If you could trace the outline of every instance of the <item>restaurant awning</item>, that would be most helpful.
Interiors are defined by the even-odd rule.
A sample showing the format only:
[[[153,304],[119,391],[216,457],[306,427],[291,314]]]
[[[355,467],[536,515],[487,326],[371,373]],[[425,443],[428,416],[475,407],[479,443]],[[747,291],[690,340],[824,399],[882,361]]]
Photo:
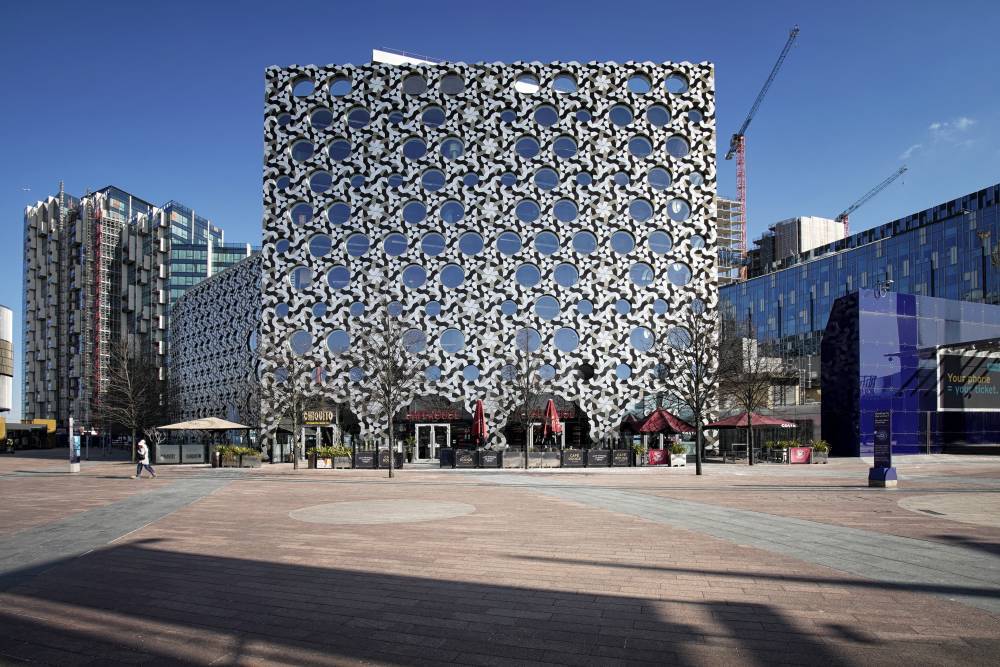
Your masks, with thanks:
[[[186,431],[191,430],[221,431],[232,430],[246,430],[252,427],[213,417],[208,418],[203,418],[157,427],[160,430]]]

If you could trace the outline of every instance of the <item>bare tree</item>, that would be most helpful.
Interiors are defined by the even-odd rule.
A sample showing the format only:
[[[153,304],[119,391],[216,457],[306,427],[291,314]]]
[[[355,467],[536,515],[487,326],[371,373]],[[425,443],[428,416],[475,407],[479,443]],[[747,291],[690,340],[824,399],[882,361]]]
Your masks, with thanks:
[[[105,387],[96,410],[99,421],[106,427],[115,426],[130,432],[133,463],[136,457],[136,433],[153,426],[167,418],[167,409],[166,383],[159,379],[160,371],[153,362],[148,353],[141,352],[122,341],[111,346]]]
[[[752,326],[749,320],[742,326],[737,325],[724,335],[720,350],[729,360],[720,376],[720,390],[723,395],[747,414],[747,444],[749,465],[754,465],[754,452],[752,414],[761,408],[767,406],[771,389],[776,379],[780,375],[779,360],[764,356],[752,331]]]
[[[686,308],[679,327],[657,333],[652,351],[657,359],[656,374],[658,380],[657,407],[661,407],[665,398],[671,405],[690,414],[696,430],[696,475],[702,475],[704,441],[703,426],[716,404],[720,376],[732,376],[733,356],[728,348],[731,341],[720,336],[721,323],[718,314]]]
[[[515,351],[513,359],[501,369],[501,377],[507,390],[498,400],[508,413],[507,425],[523,429],[525,438],[524,451],[524,465],[527,470],[529,457],[528,436],[532,421],[532,411],[538,407],[538,402],[542,392],[542,385],[539,373],[541,363],[536,346],[532,346],[532,340],[529,330],[520,330],[515,335],[514,345]]]
[[[377,311],[374,322],[362,328],[352,342],[350,354],[355,366],[364,373],[358,384],[359,396],[369,415],[385,420],[389,443],[389,478],[393,477],[395,454],[393,450],[394,419],[397,413],[412,402],[419,383],[423,366],[416,357],[425,344],[425,334],[417,329],[405,329],[399,318],[391,316],[387,304],[382,304]]]

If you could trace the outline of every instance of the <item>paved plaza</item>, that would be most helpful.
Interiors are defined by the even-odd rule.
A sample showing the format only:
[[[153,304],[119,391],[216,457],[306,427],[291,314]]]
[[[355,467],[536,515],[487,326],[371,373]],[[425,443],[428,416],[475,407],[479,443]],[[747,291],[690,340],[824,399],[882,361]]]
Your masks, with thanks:
[[[402,470],[390,481],[384,471],[298,470],[282,464],[257,470],[159,467],[157,479],[130,479],[135,469],[124,461],[84,462],[82,474],[68,475],[61,451],[0,456],[0,661],[51,664],[588,664],[997,664],[1000,643],[1000,458],[931,456],[901,460],[899,490],[867,489],[866,463],[837,459],[824,466],[710,465],[699,479],[692,468],[524,471]]]

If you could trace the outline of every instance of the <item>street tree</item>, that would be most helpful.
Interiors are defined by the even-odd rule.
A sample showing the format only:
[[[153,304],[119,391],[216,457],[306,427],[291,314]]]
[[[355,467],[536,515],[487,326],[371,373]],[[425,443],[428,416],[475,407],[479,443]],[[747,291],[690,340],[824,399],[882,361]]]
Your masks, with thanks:
[[[136,434],[147,428],[163,424],[168,417],[167,385],[160,378],[160,369],[154,364],[150,353],[123,341],[111,345],[105,386],[95,411],[98,420],[105,429],[116,427],[130,433],[133,463],[136,458]]]
[[[539,400],[543,389],[540,375],[541,359],[530,330],[521,329],[514,336],[514,353],[511,359],[501,370],[501,376],[505,393],[500,396],[498,401],[508,415],[507,426],[524,431],[524,465],[527,470],[529,457],[528,444],[528,434],[532,423],[533,411],[538,409]]]
[[[760,345],[753,333],[751,321],[747,322],[727,328],[722,338],[719,354],[725,354],[728,360],[719,376],[719,385],[722,396],[747,414],[747,422],[746,433],[749,465],[755,465],[752,415],[763,407],[767,407],[772,387],[781,375],[780,360],[763,354]]]

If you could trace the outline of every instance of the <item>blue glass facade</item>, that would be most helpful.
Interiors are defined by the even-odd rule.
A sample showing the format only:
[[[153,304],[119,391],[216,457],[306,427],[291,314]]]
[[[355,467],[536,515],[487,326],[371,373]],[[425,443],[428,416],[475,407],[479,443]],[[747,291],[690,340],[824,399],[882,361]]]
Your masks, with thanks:
[[[948,444],[1000,443],[1000,412],[937,412],[938,377],[936,348],[1000,337],[1000,306],[889,292],[878,296],[875,290],[862,290],[835,300],[822,343],[822,432],[836,456],[872,456],[875,410],[890,410],[894,453],[901,454],[940,452]]]

